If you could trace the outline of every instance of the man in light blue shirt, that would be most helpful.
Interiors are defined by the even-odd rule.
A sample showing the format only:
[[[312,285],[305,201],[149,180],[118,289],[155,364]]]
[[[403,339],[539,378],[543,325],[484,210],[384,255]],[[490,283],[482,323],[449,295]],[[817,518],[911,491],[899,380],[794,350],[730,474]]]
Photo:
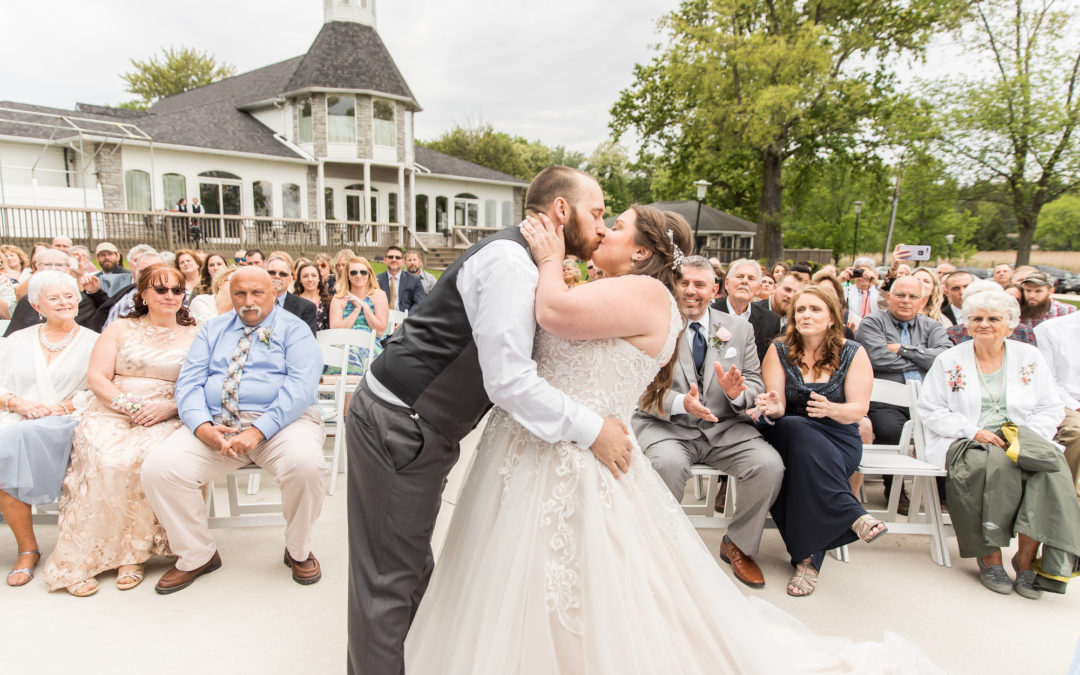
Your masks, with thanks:
[[[321,578],[321,568],[310,547],[311,528],[320,513],[329,472],[322,450],[325,434],[317,403],[317,385],[323,367],[321,350],[306,323],[275,305],[275,295],[269,275],[262,268],[244,267],[229,280],[234,311],[211,319],[196,337],[176,383],[175,400],[183,426],[150,453],[143,464],[142,481],[146,494],[168,535],[171,548],[178,557],[174,567],[159,580],[155,590],[163,595],[188,587],[197,577],[221,567],[221,560],[209,532],[201,487],[230,472],[253,462],[273,474],[281,488],[286,542],[284,561],[299,584],[312,584]]]

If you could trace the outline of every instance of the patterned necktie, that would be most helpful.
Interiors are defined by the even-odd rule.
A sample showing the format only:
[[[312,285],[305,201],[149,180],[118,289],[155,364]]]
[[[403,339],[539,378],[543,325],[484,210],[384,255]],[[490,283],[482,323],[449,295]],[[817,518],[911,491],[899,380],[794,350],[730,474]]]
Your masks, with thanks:
[[[396,302],[396,276],[390,276],[389,283],[389,296],[388,301],[390,309],[397,309]]]
[[[904,321],[900,323],[900,341],[901,345],[912,346],[912,340],[909,328],[911,321]],[[915,370],[908,370],[903,373],[905,381],[922,381],[922,375],[917,369]]]
[[[257,330],[258,326],[245,327],[243,335],[238,342],[237,346],[231,359],[223,386],[222,395],[222,413],[223,423],[227,426],[239,428],[239,421],[240,413],[238,405],[238,391],[243,369],[251,347],[251,334]]]
[[[700,378],[706,354],[706,342],[701,324],[695,320],[691,325],[694,334],[692,346],[692,350],[696,372]]]

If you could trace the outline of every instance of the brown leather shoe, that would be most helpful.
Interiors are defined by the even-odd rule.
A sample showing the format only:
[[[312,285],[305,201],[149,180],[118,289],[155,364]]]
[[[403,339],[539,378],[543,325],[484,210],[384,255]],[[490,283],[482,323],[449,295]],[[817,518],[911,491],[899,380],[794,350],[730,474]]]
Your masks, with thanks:
[[[175,566],[161,577],[155,586],[155,591],[159,594],[170,594],[184,589],[191,585],[197,577],[211,572],[221,567],[221,559],[219,554],[216,550],[210,560],[202,566],[190,571],[179,570]]]
[[[752,558],[745,555],[725,534],[720,550],[720,558],[725,562],[730,564],[737,579],[743,583],[753,588],[764,588],[765,582],[762,571]]]
[[[284,555],[284,564],[292,569],[292,579],[299,584],[304,585],[309,585],[318,582],[321,578],[321,568],[319,563],[315,556],[310,552],[306,560],[299,562],[292,559],[286,548]]]
[[[718,488],[714,503],[714,508],[716,512],[723,513],[725,506],[727,490],[727,476],[721,476],[718,482]]]

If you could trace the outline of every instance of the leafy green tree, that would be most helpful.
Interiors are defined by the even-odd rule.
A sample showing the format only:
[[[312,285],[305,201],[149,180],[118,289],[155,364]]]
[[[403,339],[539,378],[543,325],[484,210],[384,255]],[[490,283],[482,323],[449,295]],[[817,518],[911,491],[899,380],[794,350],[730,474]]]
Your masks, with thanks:
[[[635,66],[635,83],[623,91],[612,110],[611,127],[617,138],[631,128],[662,157],[664,173],[658,172],[658,192],[689,192],[691,182],[702,177],[719,186],[707,197],[710,204],[738,213],[756,196],[756,256],[777,259],[782,253],[784,164],[793,157],[811,158],[864,143],[865,121],[881,114],[892,93],[892,76],[882,67],[873,64],[899,52],[920,54],[930,36],[957,15],[957,0],[686,0],[662,21],[666,47],[650,64]]]
[[[420,143],[425,147],[497,170],[524,180],[530,180],[543,168],[556,164],[580,168],[586,159],[583,153],[568,150],[563,146],[548,147],[539,141],[532,141],[495,130],[491,124],[485,123],[470,127],[457,126],[433,140]]]
[[[1038,224],[1035,237],[1041,247],[1051,249],[1072,251],[1080,248],[1080,194],[1073,193],[1067,194],[1048,204],[1040,211]]]
[[[1015,216],[1012,210],[1007,190],[1002,182],[988,181],[978,181],[970,185],[963,186],[960,191],[960,198],[965,208],[977,221],[976,230],[972,242],[977,250],[1010,250],[1015,248],[1015,242],[1009,238],[1009,234],[1015,234],[1017,230]]]
[[[1080,45],[1076,17],[1052,7],[1046,0],[1000,0],[975,3],[974,33],[968,40],[970,48],[984,51],[993,67],[992,74],[983,79],[956,77],[939,82],[930,95],[941,115],[941,145],[952,157],[953,162],[978,179],[994,181],[1002,186],[1017,226],[1017,264],[1028,264],[1041,209],[1059,196],[1080,185],[1080,147],[1075,136],[1080,118]]]
[[[218,64],[213,56],[188,48],[167,47],[162,49],[161,59],[155,55],[144,61],[130,59],[134,70],[119,75],[127,84],[126,90],[139,98],[121,105],[126,108],[145,109],[157,100],[212,83],[235,74],[235,66],[226,63]]]
[[[617,215],[634,203],[648,203],[652,201],[651,186],[651,178],[630,162],[626,149],[612,140],[601,142],[589,157],[583,168],[596,178],[603,189],[606,205],[607,215]]]

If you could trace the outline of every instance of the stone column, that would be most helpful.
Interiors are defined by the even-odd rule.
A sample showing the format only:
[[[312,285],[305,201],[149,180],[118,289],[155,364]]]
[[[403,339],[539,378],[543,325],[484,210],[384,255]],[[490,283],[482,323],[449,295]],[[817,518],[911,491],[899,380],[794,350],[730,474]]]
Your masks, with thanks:
[[[395,102],[395,109],[396,140],[397,150],[397,162],[404,164],[406,160],[405,133],[405,123],[406,107],[404,103],[400,102]]]
[[[314,145],[314,152],[315,156],[321,158],[326,157],[327,153],[327,118],[326,93],[316,93],[312,98],[312,129]]]
[[[314,165],[308,165],[306,169],[307,204],[307,208],[301,211],[307,219],[314,219],[318,218],[318,198],[319,174],[318,167]]]
[[[525,188],[521,187],[515,187],[513,190],[512,220],[519,222],[524,218],[524,198]]]
[[[368,95],[357,95],[356,100],[357,146],[357,157],[363,159],[373,159],[373,120],[372,97]]]
[[[122,148],[114,144],[103,144],[98,151],[95,159],[97,178],[102,194],[103,208],[107,210],[125,210],[126,206],[125,186],[123,173]]]

